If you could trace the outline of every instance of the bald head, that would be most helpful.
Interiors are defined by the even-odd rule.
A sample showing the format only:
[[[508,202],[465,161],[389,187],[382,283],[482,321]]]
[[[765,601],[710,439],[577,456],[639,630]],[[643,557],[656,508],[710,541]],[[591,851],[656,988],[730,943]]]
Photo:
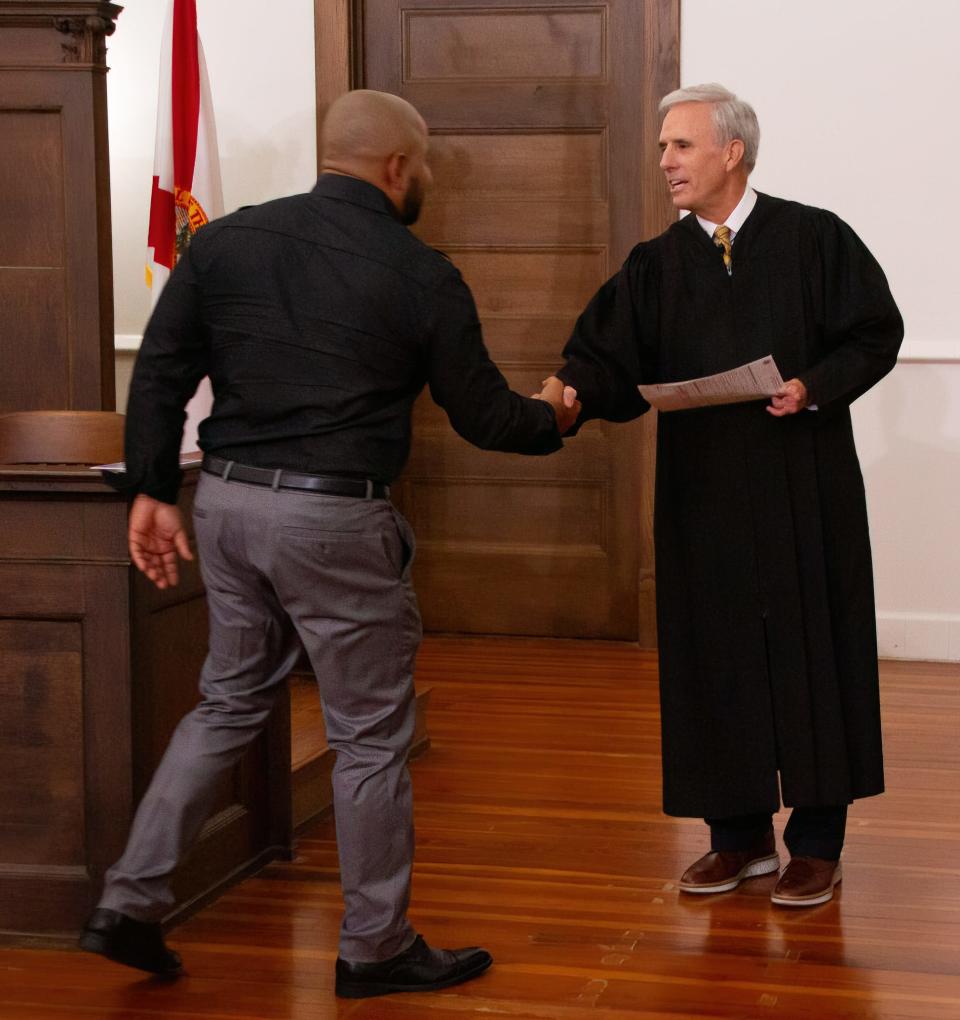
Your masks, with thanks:
[[[428,133],[426,124],[414,107],[396,95],[368,90],[355,90],[340,96],[331,106],[325,118],[321,135],[321,172],[347,175],[366,181],[382,190],[394,205],[402,222],[408,225],[417,220],[425,193],[433,181],[427,161]]]
[[[396,95],[369,90],[355,90],[341,96],[331,105],[324,121],[321,135],[322,169],[367,176],[364,171],[400,152],[409,156],[425,153],[427,144],[427,126],[413,106]]]

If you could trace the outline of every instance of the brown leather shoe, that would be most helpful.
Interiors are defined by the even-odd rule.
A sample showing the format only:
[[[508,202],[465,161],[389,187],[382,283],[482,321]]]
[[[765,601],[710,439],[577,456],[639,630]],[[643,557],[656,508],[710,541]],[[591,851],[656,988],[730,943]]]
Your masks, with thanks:
[[[817,905],[829,901],[833,896],[834,888],[842,879],[841,862],[805,856],[794,856],[788,864],[771,894],[771,901],[776,905],[800,907]]]
[[[779,870],[779,859],[776,849],[774,834],[771,830],[761,843],[745,851],[711,851],[688,868],[682,876],[679,885],[680,890],[688,893],[705,894],[726,892],[735,888],[745,879],[770,873]]]

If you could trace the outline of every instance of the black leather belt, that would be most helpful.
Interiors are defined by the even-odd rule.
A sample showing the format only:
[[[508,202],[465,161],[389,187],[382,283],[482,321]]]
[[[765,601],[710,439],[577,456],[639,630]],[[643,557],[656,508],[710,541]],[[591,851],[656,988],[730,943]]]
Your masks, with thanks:
[[[224,479],[269,487],[275,490],[284,489],[368,499],[389,499],[390,490],[388,485],[370,480],[323,476],[296,472],[280,469],[258,468],[206,454],[203,458],[202,469],[206,472]]]

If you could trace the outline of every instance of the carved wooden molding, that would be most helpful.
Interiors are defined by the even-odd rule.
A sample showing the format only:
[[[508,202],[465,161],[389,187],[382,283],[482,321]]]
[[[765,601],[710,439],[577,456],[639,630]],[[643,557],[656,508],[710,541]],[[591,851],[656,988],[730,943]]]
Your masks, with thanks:
[[[122,7],[102,0],[61,0],[57,2],[26,2],[22,0],[0,0],[0,67],[36,67],[73,69],[105,66],[106,52],[105,38],[113,33]]]
[[[71,37],[71,41],[60,43],[64,53],[64,62],[83,63],[102,63],[105,59],[105,37],[115,32],[115,23],[109,19],[97,16],[54,18],[54,26],[57,31]]]

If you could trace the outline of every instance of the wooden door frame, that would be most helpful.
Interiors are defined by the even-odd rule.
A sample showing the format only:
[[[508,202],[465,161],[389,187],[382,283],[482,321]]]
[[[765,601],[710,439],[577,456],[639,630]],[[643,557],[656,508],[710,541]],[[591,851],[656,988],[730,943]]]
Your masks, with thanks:
[[[645,78],[641,99],[640,137],[644,160],[641,176],[641,214],[636,233],[637,241],[658,235],[677,219],[658,167],[659,118],[656,110],[660,97],[679,86],[680,28],[680,0],[643,0],[643,62],[653,72]],[[363,85],[362,20],[363,0],[314,0],[315,22],[317,138],[318,165],[321,157],[320,126],[330,103],[342,93]],[[655,465],[655,412],[651,411],[644,419],[637,450],[638,469],[639,607],[638,641],[641,647],[656,648],[656,621],[653,528],[653,508]]]
[[[318,170],[322,155],[320,137],[321,126],[330,103],[342,93],[361,86],[363,64],[361,20],[363,0],[314,0],[315,26],[315,60],[317,152]]]

